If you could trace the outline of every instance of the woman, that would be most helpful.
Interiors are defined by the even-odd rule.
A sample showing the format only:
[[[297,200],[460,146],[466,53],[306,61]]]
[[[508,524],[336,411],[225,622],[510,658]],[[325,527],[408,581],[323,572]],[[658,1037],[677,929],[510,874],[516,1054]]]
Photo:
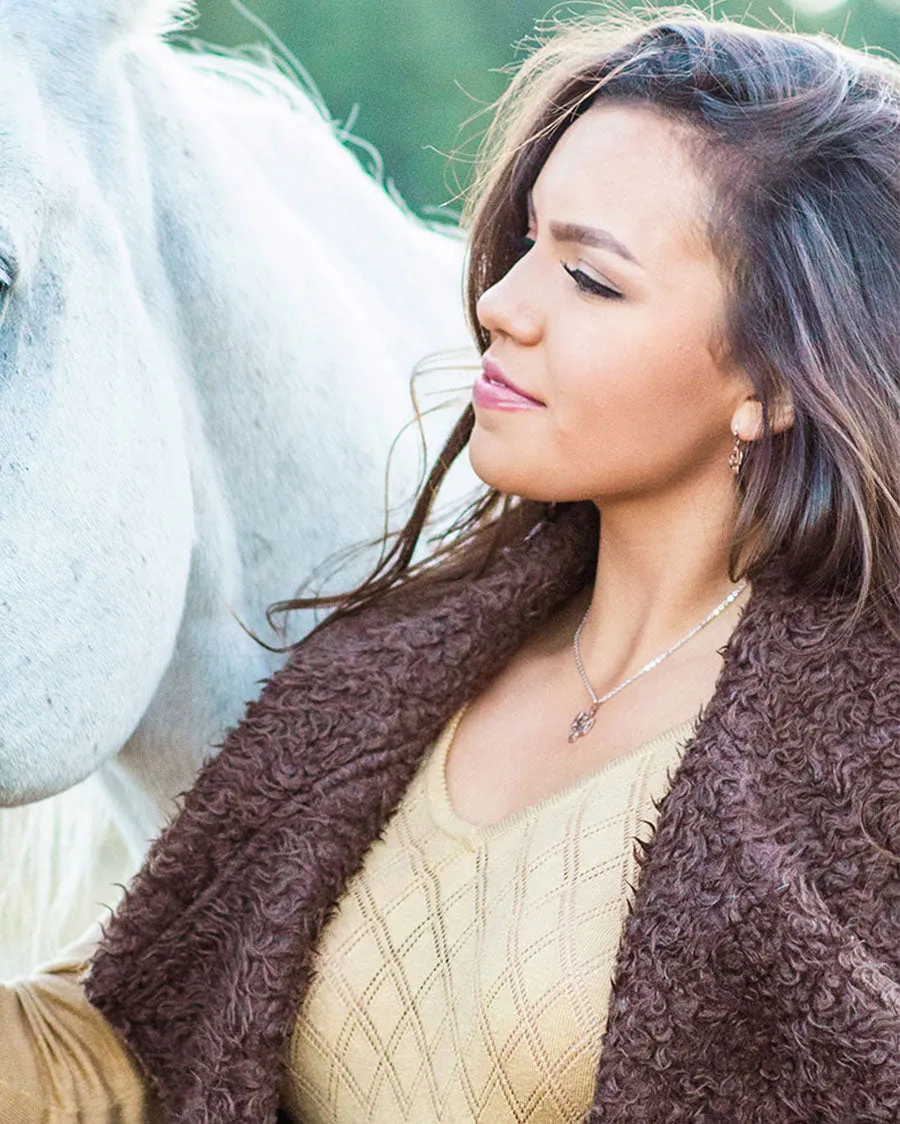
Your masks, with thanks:
[[[571,26],[528,60],[502,103],[472,208],[469,307],[485,360],[472,400],[386,563],[295,651],[203,773],[112,921],[90,971],[87,993],[140,1059],[172,1121],[266,1121],[285,1110],[297,1121],[352,1120],[876,1122],[900,1117],[900,581],[900,349],[900,86],[895,68],[821,40],[681,17],[644,24]],[[422,567],[408,565],[430,503],[448,466],[468,443],[473,466],[492,490],[455,537]],[[119,1074],[105,1119],[141,1084],[129,1055],[105,1042],[84,1068]]]

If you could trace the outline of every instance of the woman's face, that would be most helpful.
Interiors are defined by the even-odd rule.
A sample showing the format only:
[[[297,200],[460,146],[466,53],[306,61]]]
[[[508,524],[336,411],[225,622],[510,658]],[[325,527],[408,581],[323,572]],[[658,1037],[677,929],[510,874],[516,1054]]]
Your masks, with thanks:
[[[684,128],[642,105],[600,104],[590,109],[565,132],[543,167],[532,192],[530,229],[522,258],[478,300],[478,318],[490,335],[484,375],[477,380],[474,395],[476,423],[469,448],[473,467],[486,482],[504,492],[541,500],[592,500],[603,503],[656,493],[706,475],[729,484],[732,414],[753,391],[745,375],[730,369],[715,355],[724,315],[724,293],[718,265],[703,233],[711,201],[710,189],[693,168],[690,142]],[[502,386],[505,379],[532,400]]]

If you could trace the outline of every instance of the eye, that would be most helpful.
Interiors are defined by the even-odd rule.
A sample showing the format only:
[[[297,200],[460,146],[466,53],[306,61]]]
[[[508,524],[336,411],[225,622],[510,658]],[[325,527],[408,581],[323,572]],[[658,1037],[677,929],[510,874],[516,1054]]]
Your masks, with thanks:
[[[15,284],[18,270],[14,260],[0,254],[0,329],[4,326],[9,308],[12,291]]]
[[[579,290],[588,294],[600,296],[612,299],[623,299],[622,293],[602,283],[582,270],[574,268],[563,262],[563,267],[566,273],[572,278]]]

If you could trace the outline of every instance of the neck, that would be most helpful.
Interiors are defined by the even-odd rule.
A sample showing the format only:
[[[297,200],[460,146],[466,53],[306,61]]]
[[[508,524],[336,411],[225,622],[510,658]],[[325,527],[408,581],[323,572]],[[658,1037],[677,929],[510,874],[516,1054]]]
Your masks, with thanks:
[[[593,590],[571,608],[575,624],[590,604],[590,613],[580,641],[582,657],[593,682],[609,684],[625,677],[680,639],[726,598],[736,585],[728,576],[730,540],[734,517],[734,493],[727,491],[713,503],[707,494],[701,502],[687,502],[680,496],[667,503],[632,501],[602,506],[600,548]],[[712,643],[720,647],[735,624],[747,596],[746,591],[690,643],[692,647]],[[572,620],[565,621],[565,632],[572,626]]]

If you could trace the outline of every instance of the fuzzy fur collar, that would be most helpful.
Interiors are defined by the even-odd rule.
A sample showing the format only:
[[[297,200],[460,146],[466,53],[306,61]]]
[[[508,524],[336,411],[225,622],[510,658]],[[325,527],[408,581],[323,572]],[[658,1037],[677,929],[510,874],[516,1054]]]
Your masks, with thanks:
[[[609,1025],[598,1067],[592,1124],[673,1124],[690,1121],[747,1124],[869,1124],[900,1120],[900,719],[900,644],[868,618],[846,631],[846,607],[791,593],[775,574],[759,581],[727,648],[718,685],[667,795],[620,951]],[[572,505],[518,547],[508,548],[482,578],[401,620],[380,608],[339,623],[305,643],[270,682],[196,782],[179,817],[158,841],[109,927],[88,981],[88,995],[132,1045],[157,1087],[172,1124],[264,1124],[275,1119],[280,1066],[323,923],[410,782],[423,753],[456,708],[477,692],[537,626],[592,579],[597,519],[584,505]]]

